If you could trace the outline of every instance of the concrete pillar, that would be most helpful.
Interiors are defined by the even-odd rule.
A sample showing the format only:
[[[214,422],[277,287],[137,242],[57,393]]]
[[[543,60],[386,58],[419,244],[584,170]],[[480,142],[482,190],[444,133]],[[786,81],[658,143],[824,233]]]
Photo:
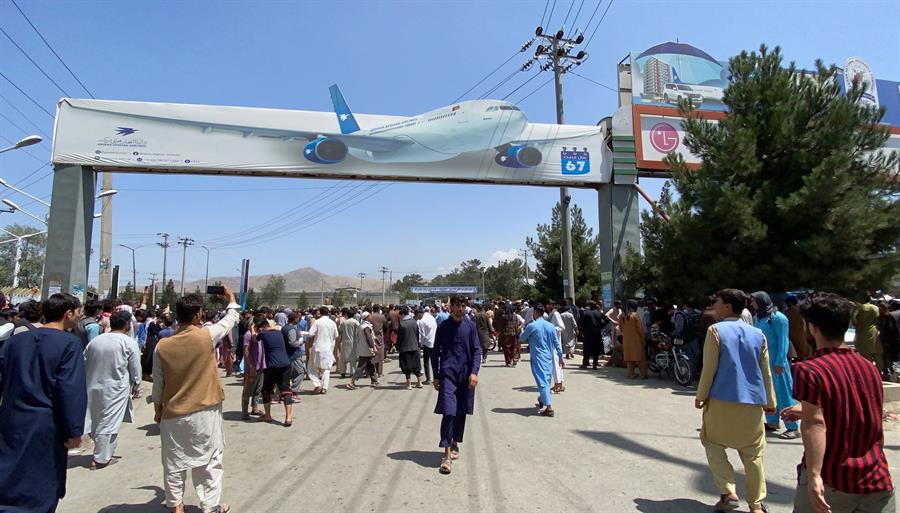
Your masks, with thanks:
[[[614,297],[620,297],[622,290],[620,280],[622,263],[626,256],[628,247],[640,252],[640,232],[639,199],[638,194],[631,181],[637,178],[632,175],[615,176],[612,183],[602,185],[598,191],[601,274],[603,285],[602,296],[608,307]]]
[[[55,166],[50,212],[48,223],[48,234],[41,291],[44,298],[55,292],[69,292],[84,301],[87,285],[96,183],[96,174],[91,168],[74,165]]]

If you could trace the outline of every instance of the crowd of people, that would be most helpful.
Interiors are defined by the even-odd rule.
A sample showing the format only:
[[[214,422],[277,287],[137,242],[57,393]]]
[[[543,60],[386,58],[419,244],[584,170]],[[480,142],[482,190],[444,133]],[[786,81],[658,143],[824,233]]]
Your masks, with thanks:
[[[802,438],[807,453],[800,466],[796,511],[893,511],[893,491],[883,451],[880,378],[889,376],[900,353],[900,301],[889,299],[857,305],[832,294],[818,294],[804,300],[787,295],[780,310],[765,292],[718,291],[702,311],[687,305],[664,305],[654,298],[613,302],[609,309],[599,299],[579,308],[572,299],[539,303],[520,300],[473,301],[457,297],[431,305],[367,305],[297,309],[264,307],[244,312],[226,286],[224,309],[209,309],[202,295],[186,294],[172,310],[112,300],[82,304],[72,295],[60,294],[8,308],[0,294],[0,460],[0,505],[27,511],[53,511],[65,491],[66,454],[78,452],[85,433],[94,444],[90,467],[95,471],[115,464],[119,429],[133,417],[133,401],[140,397],[142,380],[151,382],[155,422],[159,422],[166,505],[177,513],[184,511],[183,493],[189,469],[204,513],[229,511],[221,501],[224,445],[222,373],[242,381],[241,418],[274,424],[273,404],[284,407],[283,427],[291,428],[304,381],[309,380],[314,395],[327,395],[334,378],[345,380],[342,389],[356,390],[364,378],[375,388],[384,382],[385,364],[396,358],[407,390],[431,385],[439,393],[434,413],[442,415],[439,446],[444,450],[439,472],[450,474],[464,436],[466,417],[472,414],[479,372],[489,352],[499,347],[506,367],[517,367],[526,343],[532,376],[538,391],[536,405],[539,416],[555,417],[552,394],[565,392],[565,370],[581,341],[581,369],[598,369],[603,355],[607,365],[626,367],[628,379],[648,378],[648,354],[661,336],[687,347],[699,378],[696,406],[703,409],[702,443],[721,496],[716,510],[726,511],[737,508],[733,471],[724,449],[737,449],[747,472],[747,500],[752,512],[765,511],[764,449],[767,431],[786,439]],[[844,345],[844,332],[855,325],[855,351]],[[870,509],[840,509],[833,505],[853,503]]]

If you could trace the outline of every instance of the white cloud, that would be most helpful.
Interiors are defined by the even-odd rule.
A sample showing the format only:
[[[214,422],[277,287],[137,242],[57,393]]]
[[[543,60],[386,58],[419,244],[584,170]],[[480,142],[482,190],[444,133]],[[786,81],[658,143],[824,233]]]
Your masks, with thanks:
[[[510,261],[518,257],[518,251],[516,248],[504,249],[494,251],[487,260],[486,265],[491,266],[495,265],[504,260]]]

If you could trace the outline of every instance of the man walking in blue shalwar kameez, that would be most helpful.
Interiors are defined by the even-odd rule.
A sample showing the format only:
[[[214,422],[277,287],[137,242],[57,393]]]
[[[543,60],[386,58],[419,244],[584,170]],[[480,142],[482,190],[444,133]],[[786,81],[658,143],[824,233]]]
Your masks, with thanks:
[[[555,353],[561,366],[564,367],[562,347],[555,327],[543,317],[545,310],[544,305],[538,304],[533,309],[534,321],[527,325],[519,340],[528,342],[532,372],[540,395],[538,407],[545,408],[539,412],[541,416],[554,417],[554,411],[551,405],[550,384],[553,370]]]
[[[83,433],[87,403],[87,393],[82,343],[78,337],[65,331],[73,329],[81,318],[81,302],[73,295],[57,293],[43,301],[42,310],[45,321],[42,327],[13,336],[0,347],[0,511],[23,513],[53,513],[66,490],[67,450],[79,447]]]
[[[772,378],[777,402],[777,410],[774,414],[766,416],[766,431],[776,431],[780,424],[779,412],[792,406],[795,402],[792,397],[793,382],[788,359],[789,343],[789,322],[786,316],[777,310],[767,293],[761,291],[751,294],[752,302],[751,306],[755,309],[755,327],[762,331],[767,341]],[[785,421],[786,430],[778,436],[783,439],[795,439],[800,437],[799,428],[797,421]]]
[[[453,297],[451,301],[451,317],[441,323],[438,327],[431,356],[434,373],[433,387],[439,392],[435,413],[442,414],[440,447],[444,448],[445,454],[439,470],[443,474],[449,474],[452,469],[452,461],[459,458],[459,445],[463,440],[466,416],[473,414],[475,391],[478,381],[482,351],[476,327],[473,321],[464,315],[466,306],[461,298]]]

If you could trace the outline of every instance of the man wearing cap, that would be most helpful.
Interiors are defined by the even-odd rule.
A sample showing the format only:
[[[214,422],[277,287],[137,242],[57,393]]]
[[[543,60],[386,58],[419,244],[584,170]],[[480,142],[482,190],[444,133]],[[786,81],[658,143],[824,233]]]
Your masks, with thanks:
[[[554,356],[558,359],[560,366],[564,367],[564,363],[561,344],[555,327],[544,318],[545,307],[541,303],[533,306],[533,320],[525,329],[520,337],[521,341],[528,342],[530,355],[532,373],[540,394],[538,405],[541,409],[540,416],[554,417],[554,411],[551,405],[552,401],[550,393],[550,383],[554,365]]]

